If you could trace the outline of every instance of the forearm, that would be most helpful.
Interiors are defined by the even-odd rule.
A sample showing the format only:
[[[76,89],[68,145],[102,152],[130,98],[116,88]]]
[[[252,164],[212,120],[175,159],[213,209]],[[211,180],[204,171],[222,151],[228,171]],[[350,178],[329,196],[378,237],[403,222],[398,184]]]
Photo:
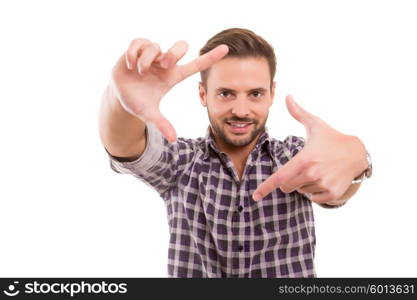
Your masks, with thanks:
[[[145,128],[146,124],[141,120],[126,111],[114,94],[110,84],[109,84],[103,94],[100,110],[99,119],[99,131],[101,140],[104,146],[111,155],[119,157],[137,157],[144,152],[146,144]]]

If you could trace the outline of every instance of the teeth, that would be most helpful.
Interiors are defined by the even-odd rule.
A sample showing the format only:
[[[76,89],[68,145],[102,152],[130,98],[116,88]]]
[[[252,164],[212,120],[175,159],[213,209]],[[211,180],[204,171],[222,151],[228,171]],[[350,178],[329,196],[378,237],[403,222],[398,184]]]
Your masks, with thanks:
[[[247,126],[248,125],[250,124],[238,124],[230,123],[231,126],[236,127],[242,128]]]

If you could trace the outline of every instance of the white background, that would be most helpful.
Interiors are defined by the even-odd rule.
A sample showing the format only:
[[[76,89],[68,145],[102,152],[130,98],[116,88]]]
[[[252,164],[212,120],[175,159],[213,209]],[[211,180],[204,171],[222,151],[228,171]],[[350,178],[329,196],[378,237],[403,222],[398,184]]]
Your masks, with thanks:
[[[413,1],[119,1],[2,1],[0,5],[0,167],[0,276],[100,276],[165,277],[167,273],[168,228],[164,204],[155,192],[133,177],[113,172],[99,138],[98,129],[99,103],[113,65],[133,38],[144,37],[159,43],[165,52],[176,40],[185,39],[191,47],[181,63],[191,61],[209,38],[221,30],[232,27],[248,28],[267,39],[275,48],[278,61],[276,98],[267,124],[272,136],[282,139],[291,134],[305,136],[304,127],[289,116],[284,103],[285,94],[291,93],[300,104],[342,132],[359,136],[370,150],[374,165],[374,175],[344,207],[336,210],[327,210],[314,205],[317,240],[315,265],[319,277],[417,276],[416,199],[415,195],[417,79],[416,7]],[[163,100],[162,110],[174,125],[179,136],[194,138],[204,135],[209,120],[198,99],[199,73],[178,84]]]

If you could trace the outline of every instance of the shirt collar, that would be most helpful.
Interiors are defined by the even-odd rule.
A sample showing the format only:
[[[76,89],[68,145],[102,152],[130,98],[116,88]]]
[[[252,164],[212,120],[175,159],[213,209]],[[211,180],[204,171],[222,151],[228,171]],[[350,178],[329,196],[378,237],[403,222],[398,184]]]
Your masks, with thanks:
[[[221,153],[216,144],[213,135],[211,131],[211,127],[209,126],[208,126],[204,140],[204,152],[203,159],[205,160],[209,157],[210,153],[210,151],[213,151],[220,155]],[[263,145],[272,159],[274,155],[267,127],[266,126],[264,130],[261,134],[252,152],[259,152],[262,148]]]

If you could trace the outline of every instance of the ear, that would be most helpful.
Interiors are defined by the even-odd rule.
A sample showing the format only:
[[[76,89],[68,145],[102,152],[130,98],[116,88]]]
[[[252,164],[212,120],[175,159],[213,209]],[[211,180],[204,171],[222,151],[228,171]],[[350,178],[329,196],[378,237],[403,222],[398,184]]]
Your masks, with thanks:
[[[274,81],[272,85],[271,92],[271,104],[273,103],[275,94],[276,82]]]
[[[205,89],[202,83],[203,82],[199,82],[199,95],[201,104],[205,107],[207,107],[207,94]]]

